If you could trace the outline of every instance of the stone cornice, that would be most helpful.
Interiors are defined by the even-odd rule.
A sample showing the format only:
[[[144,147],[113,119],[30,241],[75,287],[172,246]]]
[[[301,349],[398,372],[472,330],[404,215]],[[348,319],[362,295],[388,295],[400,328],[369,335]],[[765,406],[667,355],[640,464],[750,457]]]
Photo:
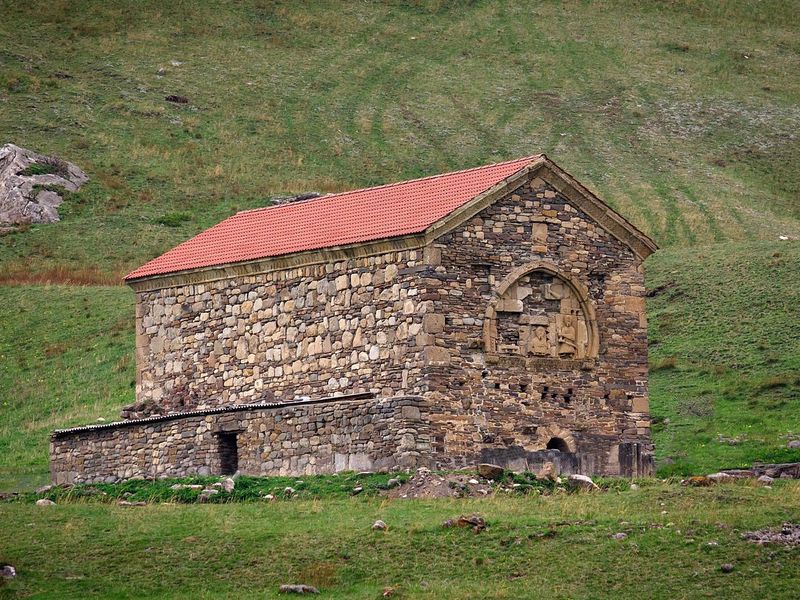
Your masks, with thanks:
[[[143,292],[187,285],[202,284],[237,277],[249,276],[325,264],[343,260],[376,256],[392,252],[423,249],[427,240],[423,233],[343,246],[331,247],[250,261],[231,263],[198,269],[148,277],[126,282],[135,292]]]

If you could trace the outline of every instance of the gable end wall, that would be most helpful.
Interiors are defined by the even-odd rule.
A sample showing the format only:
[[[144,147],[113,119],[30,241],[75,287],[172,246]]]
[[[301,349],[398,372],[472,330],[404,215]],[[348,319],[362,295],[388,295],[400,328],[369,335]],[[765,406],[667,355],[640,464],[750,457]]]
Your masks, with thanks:
[[[533,468],[553,456],[541,452],[554,436],[569,441],[580,463],[571,470],[615,474],[631,469],[630,465],[619,466],[632,452],[643,465],[633,465],[637,473],[648,472],[651,450],[647,381],[647,349],[643,273],[640,259],[626,246],[597,225],[548,183],[536,178],[434,242],[441,250],[441,265],[421,283],[420,297],[433,301],[433,311],[444,325],[428,341],[437,348],[440,364],[426,368],[427,399],[431,406],[433,448],[440,467],[460,467],[482,462],[494,462],[516,468]],[[516,268],[529,263],[545,263],[574,278],[587,288],[599,335],[599,351],[595,358],[576,360],[523,356],[509,352],[486,353],[483,329],[487,308],[495,299],[498,285]]]

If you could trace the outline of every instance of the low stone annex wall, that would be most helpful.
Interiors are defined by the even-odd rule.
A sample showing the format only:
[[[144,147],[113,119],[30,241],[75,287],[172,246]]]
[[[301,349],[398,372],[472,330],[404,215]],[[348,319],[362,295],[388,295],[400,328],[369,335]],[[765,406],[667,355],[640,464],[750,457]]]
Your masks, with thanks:
[[[428,410],[419,396],[380,398],[337,399],[268,406],[249,405],[59,431],[53,434],[50,450],[52,482],[58,484],[113,482],[124,479],[226,474],[237,470],[244,475],[297,475],[330,473],[348,470],[380,470],[428,465],[430,452]]]

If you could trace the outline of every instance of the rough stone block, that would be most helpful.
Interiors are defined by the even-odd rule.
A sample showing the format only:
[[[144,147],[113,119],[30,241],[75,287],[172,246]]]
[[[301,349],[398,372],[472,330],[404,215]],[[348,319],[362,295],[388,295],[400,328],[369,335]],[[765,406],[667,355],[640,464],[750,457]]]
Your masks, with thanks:
[[[429,313],[423,316],[423,329],[425,333],[432,334],[440,333],[444,331],[445,321],[445,316],[441,314]]]
[[[441,366],[450,364],[450,352],[445,348],[434,346],[426,346],[423,350],[423,359],[425,364],[430,365],[439,365]]]

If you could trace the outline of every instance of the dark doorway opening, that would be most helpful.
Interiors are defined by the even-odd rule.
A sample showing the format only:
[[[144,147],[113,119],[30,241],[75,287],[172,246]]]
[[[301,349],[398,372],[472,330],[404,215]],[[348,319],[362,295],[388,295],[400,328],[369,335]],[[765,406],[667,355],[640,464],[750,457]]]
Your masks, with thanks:
[[[234,475],[238,470],[238,445],[236,432],[218,433],[218,448],[220,460],[220,471],[222,475]]]
[[[564,453],[569,453],[570,451],[569,447],[565,440],[561,438],[557,437],[552,437],[548,442],[545,449],[552,450],[557,450]]]

